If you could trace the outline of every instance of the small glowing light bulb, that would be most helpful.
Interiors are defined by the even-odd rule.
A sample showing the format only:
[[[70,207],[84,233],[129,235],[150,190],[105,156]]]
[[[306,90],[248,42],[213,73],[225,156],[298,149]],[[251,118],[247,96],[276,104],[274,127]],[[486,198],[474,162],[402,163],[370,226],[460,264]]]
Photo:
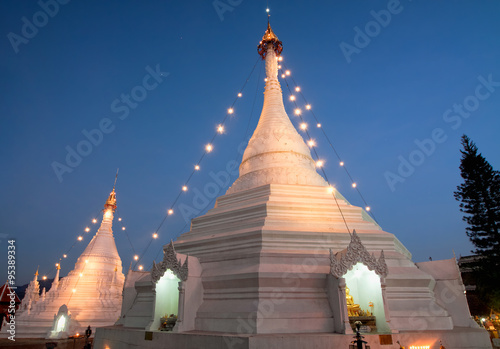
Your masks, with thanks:
[[[270,9],[268,8],[266,8],[266,12],[269,13],[270,11]]]
[[[307,123],[302,123],[301,122],[300,127],[302,130],[306,130],[307,128]]]
[[[213,149],[213,148],[211,144],[207,144],[205,148],[207,152],[211,152]]]
[[[286,70],[285,73],[287,76],[290,76],[291,74],[290,70]]]
[[[199,165],[195,165],[194,169],[198,171],[199,169],[200,171],[200,166]]]
[[[48,279],[46,278],[48,277],[44,275],[42,278],[44,280]]]
[[[76,291],[76,289],[72,289],[72,292],[75,293]],[[77,333],[77,335],[78,335],[78,334]]]
[[[308,104],[305,106],[307,110],[310,110],[311,108],[311,106],[312,105]]]
[[[283,67],[280,65],[278,65],[278,69],[281,69]]]
[[[301,115],[301,110],[298,108],[296,108],[294,112],[295,112],[295,115]]]
[[[286,76],[287,75],[283,74],[280,76],[284,79]]]
[[[355,188],[357,187],[357,185],[354,181],[354,183],[352,183],[352,187]]]
[[[318,167],[322,167],[324,165],[324,161],[320,160],[319,159],[316,163],[317,168]]]
[[[67,254],[63,254],[63,258],[67,258]]]
[[[242,93],[240,93],[242,92],[238,93],[237,97],[238,95],[238,97],[242,97]]]
[[[264,81],[267,82],[269,80],[266,78],[264,78]]]
[[[221,134],[224,133],[224,129],[223,125],[218,125],[217,130],[217,132]]]
[[[97,223],[97,219],[94,218],[92,221],[92,223],[96,224]]]
[[[339,164],[341,165],[339,166],[344,166],[344,162],[342,161],[341,160]]]
[[[157,239],[158,238],[158,234],[157,233],[153,233],[152,237],[154,238],[152,239]]]
[[[83,239],[83,237],[82,236],[78,236],[78,241],[82,241]]]
[[[315,141],[312,139],[311,139],[307,142],[309,146],[310,147],[314,147],[315,145]]]
[[[83,275],[83,273],[80,273],[79,276],[82,277]]]
[[[298,85],[295,89],[296,92],[300,92],[300,90],[301,90],[299,86]]]
[[[173,209],[169,209],[168,212],[169,215],[172,215],[174,213]]]
[[[85,260],[85,263],[88,263],[88,260]]]
[[[283,56],[279,56],[278,61],[281,61],[279,62],[283,61]]]
[[[58,267],[59,265],[59,263],[56,263],[55,266]]]
[[[122,218],[118,218],[118,221],[122,221]]]
[[[85,232],[89,232],[90,230],[89,226],[88,228],[87,226],[85,229]]]
[[[332,194],[334,191],[334,187],[333,186],[329,186],[327,191],[328,191],[329,194]]]
[[[233,114],[234,113],[234,109],[233,108],[229,108],[227,112],[229,113],[227,114]]]
[[[366,206],[365,210],[368,211],[370,211],[372,209],[368,206]]]
[[[187,191],[188,189],[188,187],[184,185],[182,188],[182,191]]]
[[[123,232],[125,230],[127,229],[124,227],[122,227]]]
[[[138,255],[134,255],[134,260],[136,260],[136,262],[139,258],[139,256]]]
[[[138,269],[141,270],[143,270],[143,266],[141,265],[139,265]]]
[[[319,122],[317,125],[318,128],[321,128],[321,124]]]
[[[292,95],[289,97],[290,101],[295,101],[295,99],[296,99],[294,95]]]

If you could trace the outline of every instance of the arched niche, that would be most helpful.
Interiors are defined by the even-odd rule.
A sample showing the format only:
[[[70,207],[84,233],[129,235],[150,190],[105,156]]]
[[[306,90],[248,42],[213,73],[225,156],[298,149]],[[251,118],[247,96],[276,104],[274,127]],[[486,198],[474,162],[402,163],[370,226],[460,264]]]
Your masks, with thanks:
[[[54,315],[53,323],[51,329],[47,335],[47,338],[68,338],[70,330],[71,319],[71,315],[66,305],[62,304],[58,310],[58,313]]]
[[[187,256],[183,264],[177,259],[177,255],[172,241],[164,248],[164,254],[162,262],[158,264],[154,263],[151,272],[153,284],[153,292],[155,300],[154,305],[153,317],[149,326],[149,330],[159,330],[161,323],[161,318],[173,314],[177,316],[176,327],[182,322],[184,310],[184,283],[187,279],[188,275],[188,259]]]
[[[342,333],[352,333],[351,325],[349,323],[349,318],[346,297],[346,288],[349,288],[355,303],[359,305],[362,310],[369,310],[374,312],[377,319],[377,332],[392,332],[390,322],[390,316],[388,311],[385,291],[386,287],[385,280],[388,274],[388,269],[383,250],[382,250],[378,259],[367,251],[361,240],[355,231],[353,231],[350,242],[347,248],[335,254],[330,249],[330,262],[329,293],[330,301],[334,315],[335,332]],[[369,302],[373,302],[374,308],[369,308]]]

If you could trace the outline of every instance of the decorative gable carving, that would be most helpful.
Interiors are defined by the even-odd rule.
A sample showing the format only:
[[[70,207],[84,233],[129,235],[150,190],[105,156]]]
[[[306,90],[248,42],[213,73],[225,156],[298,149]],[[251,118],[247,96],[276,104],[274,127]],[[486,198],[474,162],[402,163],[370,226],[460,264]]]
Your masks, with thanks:
[[[362,243],[361,240],[355,231],[353,231],[350,242],[344,253],[340,252],[334,254],[330,248],[330,273],[337,278],[341,278],[350,269],[356,264],[360,262],[367,266],[369,270],[373,271],[381,277],[385,278],[388,273],[388,268],[385,259],[383,249],[378,260],[377,260],[372,253],[371,255]]]
[[[174,245],[172,239],[169,244],[164,248],[164,254],[162,262],[157,264],[153,261],[153,266],[151,272],[152,280],[155,285],[161,277],[162,277],[167,269],[170,269],[181,281],[186,281],[188,277],[188,259],[187,256],[183,264],[181,264],[181,259],[177,260],[177,255],[175,251]]]

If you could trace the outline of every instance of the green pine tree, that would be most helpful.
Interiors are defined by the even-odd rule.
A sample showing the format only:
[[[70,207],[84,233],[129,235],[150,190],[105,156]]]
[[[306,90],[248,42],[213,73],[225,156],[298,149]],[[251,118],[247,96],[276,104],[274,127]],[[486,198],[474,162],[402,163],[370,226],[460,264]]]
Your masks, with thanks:
[[[473,252],[479,256],[478,262],[477,285],[479,294],[488,302],[490,307],[500,310],[500,293],[497,286],[500,279],[500,172],[495,170],[481,154],[475,144],[464,134],[461,142],[463,147],[460,167],[461,175],[464,181],[461,185],[457,186],[457,191],[454,193],[456,200],[460,202],[460,211],[464,213],[463,219],[467,224],[466,233],[475,248]]]

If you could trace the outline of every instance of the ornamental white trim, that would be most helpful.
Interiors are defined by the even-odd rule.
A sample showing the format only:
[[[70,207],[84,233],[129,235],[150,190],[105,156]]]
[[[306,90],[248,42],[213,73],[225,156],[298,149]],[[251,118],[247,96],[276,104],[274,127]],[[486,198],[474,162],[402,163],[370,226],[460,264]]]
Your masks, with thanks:
[[[164,274],[167,269],[170,269],[181,281],[186,281],[188,277],[188,259],[187,255],[183,264],[181,266],[181,259],[177,260],[177,256],[172,239],[169,244],[164,248],[164,254],[162,262],[157,264],[153,261],[153,266],[151,272],[152,280],[155,285],[158,281]]]
[[[353,231],[350,242],[347,249],[334,254],[330,248],[330,273],[337,278],[341,278],[356,264],[360,262],[367,266],[369,270],[371,270],[384,279],[388,274],[388,269],[383,250],[381,252],[379,259],[377,260],[373,254],[370,254],[355,231]]]

